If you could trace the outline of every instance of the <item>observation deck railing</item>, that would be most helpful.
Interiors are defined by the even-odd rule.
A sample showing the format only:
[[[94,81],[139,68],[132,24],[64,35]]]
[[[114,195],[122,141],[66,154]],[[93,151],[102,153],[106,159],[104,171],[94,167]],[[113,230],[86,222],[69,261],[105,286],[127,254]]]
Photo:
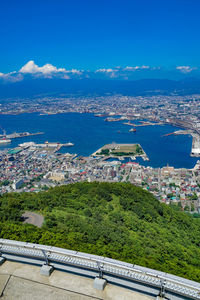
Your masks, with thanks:
[[[200,299],[200,284],[196,282],[166,273],[132,264],[104,257],[83,253],[65,249],[49,246],[35,244],[4,239],[0,239],[0,255],[2,259],[38,265],[47,265],[52,267],[57,270],[71,272],[76,274],[93,278],[100,278],[104,279],[111,284],[116,284],[136,291],[147,295],[164,297],[168,299]]]

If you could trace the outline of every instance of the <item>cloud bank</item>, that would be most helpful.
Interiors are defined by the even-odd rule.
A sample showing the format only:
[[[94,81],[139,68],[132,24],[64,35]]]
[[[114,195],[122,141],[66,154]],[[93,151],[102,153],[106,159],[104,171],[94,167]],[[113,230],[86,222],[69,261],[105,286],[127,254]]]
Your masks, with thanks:
[[[66,80],[71,79],[81,79],[85,78],[102,79],[136,80],[139,79],[158,78],[179,79],[184,78],[184,76],[190,76],[194,74],[200,79],[200,71],[197,67],[185,66],[177,66],[172,69],[166,69],[159,66],[156,67],[154,66],[143,65],[139,66],[130,66],[122,67],[118,66],[114,68],[101,68],[93,71],[87,70],[87,71],[75,69],[69,69],[62,67],[57,67],[49,63],[44,64],[43,66],[38,66],[32,59],[23,66],[18,71],[14,71],[9,73],[4,73],[0,72],[0,81],[7,82],[16,82],[21,81],[28,77],[29,78],[47,78],[51,79],[54,78],[58,78]]]
[[[177,66],[176,69],[179,70],[181,71],[179,72],[185,73],[189,73],[193,71],[193,70],[197,70],[197,67],[183,66]]]

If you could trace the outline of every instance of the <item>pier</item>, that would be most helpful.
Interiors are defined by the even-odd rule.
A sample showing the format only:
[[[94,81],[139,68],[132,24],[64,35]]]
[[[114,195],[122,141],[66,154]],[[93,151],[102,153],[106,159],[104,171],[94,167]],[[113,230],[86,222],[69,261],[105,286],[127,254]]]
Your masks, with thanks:
[[[192,135],[193,139],[192,144],[191,156],[198,157],[200,157],[200,135],[194,134]]]
[[[44,134],[44,132],[39,132],[33,133],[25,132],[19,133],[15,132],[11,134],[2,134],[1,133],[0,138],[4,138],[3,137],[7,139],[23,138],[26,137],[31,136]]]
[[[22,148],[26,148],[30,147],[41,148],[45,149],[47,151],[52,152],[54,153],[58,151],[63,147],[70,147],[74,146],[74,144],[70,142],[66,143],[62,143],[64,144],[57,142],[50,142],[46,141],[46,142],[41,144],[37,144],[33,142],[25,143],[20,144],[19,146]]]
[[[162,125],[164,124],[160,122],[158,123],[154,123],[146,121],[141,121],[140,120],[141,124],[136,124],[128,122],[125,122],[122,124],[131,126],[135,127],[139,127],[150,126],[160,125]]]

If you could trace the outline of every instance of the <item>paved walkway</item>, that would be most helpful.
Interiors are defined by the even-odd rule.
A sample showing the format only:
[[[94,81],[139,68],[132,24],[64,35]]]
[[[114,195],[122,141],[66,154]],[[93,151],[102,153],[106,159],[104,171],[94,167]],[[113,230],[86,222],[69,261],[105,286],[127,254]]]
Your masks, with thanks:
[[[0,268],[0,296],[2,300],[43,300],[41,299],[50,300],[122,300],[147,300],[154,299],[128,290],[123,288],[108,284],[102,292],[93,288],[93,280],[91,279],[54,270],[50,277],[47,277],[40,275],[40,267],[26,264],[11,262],[6,261]]]

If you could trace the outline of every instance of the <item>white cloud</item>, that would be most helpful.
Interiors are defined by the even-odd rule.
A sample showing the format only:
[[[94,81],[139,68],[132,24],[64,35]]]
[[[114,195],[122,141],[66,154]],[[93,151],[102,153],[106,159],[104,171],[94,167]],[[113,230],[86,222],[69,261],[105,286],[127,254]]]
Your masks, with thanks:
[[[116,71],[111,72],[113,73],[109,73],[110,77],[110,78],[114,78],[118,77],[118,73],[116,73]]]
[[[64,68],[58,68],[48,63],[40,67],[32,60],[31,60],[25,64],[19,71],[19,73],[27,74],[31,74],[35,76],[35,77],[39,77],[52,78],[53,76],[57,76],[60,78],[66,79],[70,79],[70,75],[77,75],[79,76],[83,74],[83,71],[82,71],[75,69],[68,70]]]
[[[23,76],[20,74],[14,71],[15,72],[5,73],[1,73],[0,71],[0,78],[7,82],[16,82],[21,81],[23,80]]]
[[[176,69],[183,73],[190,73],[192,71],[197,69],[198,68],[194,67],[193,68],[189,66],[177,66]]]
[[[62,75],[64,76],[61,78],[66,79],[70,79],[70,76],[66,75]]]
[[[96,70],[95,73],[100,73],[104,74],[108,77],[111,78],[115,78],[119,76],[120,67],[117,67],[113,69],[110,68],[106,69],[105,68]]]
[[[113,69],[110,68],[106,69],[104,68],[96,70],[95,73],[101,72],[102,73],[108,73],[119,72],[120,70],[127,71],[133,71],[138,70],[151,69],[151,67],[149,66],[143,65],[141,66],[128,66],[124,68],[123,68],[119,66],[118,66]]]
[[[65,72],[70,73],[80,75],[84,72],[76,69],[71,69],[73,70],[68,70]]]
[[[145,65],[141,66],[137,66],[131,67],[133,66],[128,66],[123,69],[125,71],[132,71],[139,70],[150,69],[150,66],[146,66]]]
[[[54,66],[51,64],[45,64],[44,66],[40,67],[36,64],[35,64],[33,60],[31,60],[22,67],[19,71],[21,73],[27,73],[32,74],[41,73],[45,75],[51,74],[54,73],[60,73],[58,72],[66,73],[66,69],[64,68],[58,68]]]
[[[114,69],[108,69],[102,68],[104,69],[99,69],[95,71],[96,73],[100,72],[101,73],[110,73],[118,71]]]
[[[144,69],[149,69],[150,67],[151,66],[146,66],[144,65],[139,68]]]

